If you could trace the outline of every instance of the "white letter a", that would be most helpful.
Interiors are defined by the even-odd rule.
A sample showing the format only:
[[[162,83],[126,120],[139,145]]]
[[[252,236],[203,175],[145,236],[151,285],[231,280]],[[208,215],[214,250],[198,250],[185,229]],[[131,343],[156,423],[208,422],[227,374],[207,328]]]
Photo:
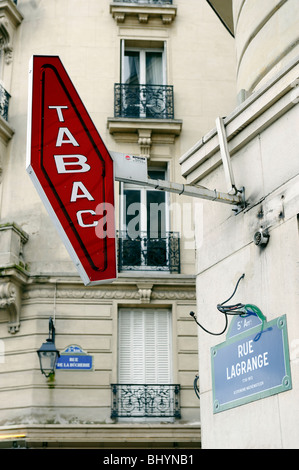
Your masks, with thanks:
[[[82,182],[74,182],[73,185],[71,197],[71,202],[75,202],[78,198],[86,198],[89,200],[94,200],[94,199],[86,188]],[[78,189],[80,189],[81,190],[83,194],[78,194]]]
[[[68,128],[64,127],[60,128],[59,129],[59,130],[57,138],[56,147],[58,147],[66,143],[70,143],[74,146],[79,146],[79,145],[71,133]],[[67,140],[63,140],[64,135],[65,133],[68,138]]]

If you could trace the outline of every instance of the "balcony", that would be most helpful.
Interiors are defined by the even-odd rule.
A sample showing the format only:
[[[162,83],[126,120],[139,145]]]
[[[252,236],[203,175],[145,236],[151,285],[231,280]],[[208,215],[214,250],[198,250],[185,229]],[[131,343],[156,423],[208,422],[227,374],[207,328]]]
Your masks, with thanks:
[[[155,85],[135,85],[119,84],[120,83],[114,85],[114,117],[119,118],[168,119],[174,119],[173,90],[173,86]]]
[[[149,236],[147,232],[141,232],[135,237],[130,237],[127,231],[119,231],[117,235],[118,237],[118,268],[119,272],[128,271],[162,271],[179,274],[180,272],[180,241],[179,234],[175,232],[167,232],[158,236]]]
[[[118,83],[114,85],[114,118],[108,118],[107,125],[110,133],[115,138],[116,142],[128,144],[130,142],[140,144],[140,155],[150,157],[150,148],[154,140],[157,145],[166,143],[174,144],[176,137],[180,135],[182,128],[182,120],[174,119],[174,99],[172,86],[156,85],[130,85]],[[145,141],[148,149],[145,151],[142,145]]]
[[[174,418],[181,419],[180,404],[180,385],[174,384],[159,385],[147,384],[111,384],[112,394],[112,402],[111,419],[120,418]]]

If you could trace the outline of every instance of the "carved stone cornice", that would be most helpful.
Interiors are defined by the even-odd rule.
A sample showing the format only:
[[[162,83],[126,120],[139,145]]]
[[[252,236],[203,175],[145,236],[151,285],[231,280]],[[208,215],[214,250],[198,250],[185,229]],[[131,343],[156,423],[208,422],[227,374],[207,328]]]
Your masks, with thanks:
[[[137,285],[138,293],[140,297],[140,301],[143,303],[150,303],[152,292],[153,285],[152,283],[144,282],[142,283],[138,283]]]
[[[144,157],[148,159],[150,158],[150,150],[152,142],[151,135],[153,130],[149,129],[139,129],[138,132],[139,136],[138,141],[138,143],[140,147],[140,156]]]
[[[154,283],[138,282],[137,280],[136,284],[131,284],[127,286],[97,287],[91,288],[64,286],[58,285],[56,292],[56,302],[69,303],[75,302],[78,303],[101,303],[102,301],[125,300],[139,301],[142,303],[148,303],[152,300],[195,300],[196,296],[195,287],[177,286],[173,287],[169,286],[161,286],[155,289]],[[23,294],[23,303],[31,303],[53,301],[53,286],[49,284],[43,286],[37,285],[28,285]]]
[[[0,47],[4,52],[5,61],[7,64],[11,63],[12,59],[12,50],[13,50],[11,41],[12,39],[10,34],[9,33],[9,24],[5,17],[0,17]]]
[[[11,25],[12,26],[16,27],[20,25],[23,19],[23,17],[14,1],[12,0],[0,0],[0,16],[5,16]]]
[[[21,22],[23,20],[23,16],[21,14],[15,4],[12,0],[0,0],[0,47],[4,50],[5,63],[10,64],[12,60],[13,44],[12,46],[14,32],[16,28]]]
[[[110,5],[110,12],[118,24],[123,23],[126,19],[137,18],[139,23],[143,24],[147,24],[151,19],[160,19],[163,25],[170,25],[174,20],[176,16],[177,12],[177,7],[174,5],[151,4],[149,3],[139,4],[134,2],[130,3],[112,2]]]
[[[19,331],[20,325],[20,318],[21,296],[21,286],[15,282],[10,281],[0,284],[0,309],[5,309],[8,311],[9,315],[8,329],[9,333],[14,334]]]
[[[180,300],[196,300],[196,295],[195,288],[193,289],[176,289],[172,290],[162,289],[154,291],[153,292],[151,298],[154,300],[171,300],[175,301]]]
[[[172,119],[141,119],[125,118],[107,118],[107,125],[109,132],[118,143],[135,143],[139,144],[141,153],[148,157],[150,156],[150,152],[152,145],[169,144],[174,144],[176,138],[181,134],[182,128],[182,120]]]

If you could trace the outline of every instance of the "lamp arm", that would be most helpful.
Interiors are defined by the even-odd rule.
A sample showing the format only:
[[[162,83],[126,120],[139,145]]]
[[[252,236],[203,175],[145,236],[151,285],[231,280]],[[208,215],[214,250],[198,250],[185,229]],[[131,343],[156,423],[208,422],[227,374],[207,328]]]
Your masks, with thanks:
[[[49,320],[49,339],[52,340],[53,343],[55,343],[55,328],[54,323],[52,317],[50,317]]]

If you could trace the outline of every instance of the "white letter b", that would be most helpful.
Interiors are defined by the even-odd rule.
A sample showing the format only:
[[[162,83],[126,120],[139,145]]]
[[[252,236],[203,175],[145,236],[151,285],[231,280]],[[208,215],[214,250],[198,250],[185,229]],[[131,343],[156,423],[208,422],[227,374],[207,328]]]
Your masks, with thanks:
[[[54,155],[54,156],[58,174],[65,173],[79,173],[88,172],[90,169],[90,165],[86,164],[87,159],[84,155],[76,154],[74,155]],[[66,168],[67,166],[72,167],[80,167],[76,169],[72,168]],[[78,161],[64,161],[66,160],[70,159],[72,160],[75,159]]]

